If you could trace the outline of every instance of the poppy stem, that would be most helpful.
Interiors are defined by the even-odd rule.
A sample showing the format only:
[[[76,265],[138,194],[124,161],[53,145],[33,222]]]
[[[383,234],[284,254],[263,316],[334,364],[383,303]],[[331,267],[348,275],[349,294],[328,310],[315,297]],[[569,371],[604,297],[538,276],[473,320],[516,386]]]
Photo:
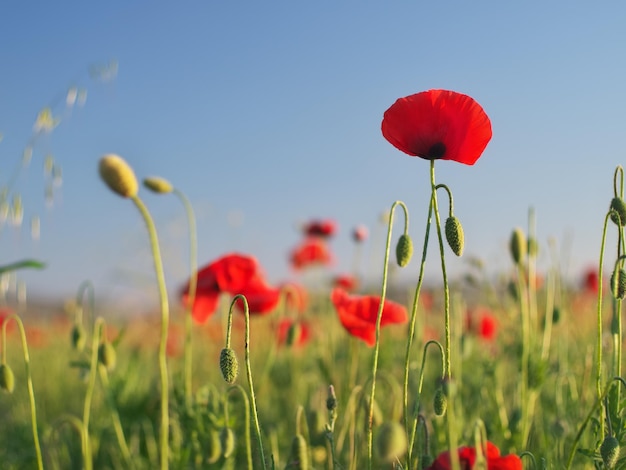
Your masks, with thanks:
[[[372,382],[367,423],[368,445],[368,469],[372,470],[373,444],[373,421],[375,398],[376,378],[380,345],[380,331],[382,316],[386,294],[388,278],[388,271],[389,257],[391,242],[393,219],[395,208],[399,205],[403,208],[405,217],[405,223],[404,234],[408,232],[409,219],[407,206],[401,201],[395,201],[392,205],[390,211],[384,261],[383,276],[380,299],[377,315],[375,333],[375,345],[373,357],[372,372]]]
[[[27,341],[24,326],[19,316],[15,314],[11,314],[2,325],[2,364],[6,364],[6,334],[7,326],[12,318],[17,323],[20,333],[20,337],[22,345],[23,355],[25,366],[25,372],[27,380],[27,385],[30,403],[31,419],[32,430],[37,462],[39,470],[44,470],[43,462],[38,433],[36,409],[36,405],[30,367],[30,360]]]
[[[250,425],[250,402],[248,398],[247,394],[243,388],[239,385],[233,385],[228,389],[227,394],[229,394],[233,391],[238,391],[241,395],[244,401],[245,409],[245,434],[246,444],[247,462],[248,470],[252,470],[253,466],[251,446]],[[225,414],[228,410],[228,395],[225,400]]]
[[[155,226],[151,216],[146,207],[138,196],[134,195],[131,199],[141,213],[147,228],[149,235],[151,246],[160,299],[161,321],[161,330],[158,357],[160,375],[161,389],[160,458],[160,464],[161,470],[167,470],[169,458],[169,383],[166,352],[169,323],[169,306],[162,262],[157,234]]]

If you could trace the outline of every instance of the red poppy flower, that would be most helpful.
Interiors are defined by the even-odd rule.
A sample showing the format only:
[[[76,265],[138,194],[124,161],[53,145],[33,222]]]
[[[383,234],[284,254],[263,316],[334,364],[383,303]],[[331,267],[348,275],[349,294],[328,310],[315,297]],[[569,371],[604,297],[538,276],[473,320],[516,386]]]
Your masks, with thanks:
[[[337,231],[337,226],[336,222],[330,219],[324,220],[314,220],[308,223],[303,226],[303,232],[305,236],[314,236],[324,238],[328,238],[335,235]]]
[[[289,338],[290,333],[294,335],[291,346],[294,347],[300,347],[307,343],[311,335],[310,329],[308,323],[300,321],[295,322],[291,319],[285,318],[278,323],[277,329],[278,343],[281,345],[286,345]]]
[[[484,453],[487,461],[487,468],[490,470],[522,470],[522,463],[520,457],[513,454],[501,456],[498,448],[492,442],[488,442]],[[458,448],[458,452],[460,463],[461,470],[471,470],[474,466],[476,459],[476,447],[466,447]],[[438,456],[435,461],[427,470],[451,470],[452,466],[450,460],[450,453],[447,451]]]
[[[291,252],[290,259],[292,267],[297,270],[303,269],[315,265],[328,265],[332,263],[333,259],[332,255],[328,247],[324,241],[315,237],[309,237]]]
[[[444,90],[430,90],[398,99],[385,113],[382,123],[382,135],[394,146],[406,154],[430,160],[452,160],[472,166],[482,154],[492,136],[491,122],[483,109],[472,97],[455,92]]]
[[[266,314],[271,312],[277,307],[280,300],[281,289],[275,288],[268,285],[266,281],[259,275],[258,275],[239,289],[230,291],[233,296],[239,294],[244,295],[247,301],[250,314]],[[238,300],[236,303],[237,308],[242,311],[244,310],[243,300]]]
[[[367,227],[363,225],[358,225],[358,226],[354,228],[352,235],[353,239],[356,243],[359,243],[365,241],[368,237],[369,233]]]
[[[351,296],[344,290],[340,288],[336,288],[332,290],[331,299],[339,316],[340,321],[344,327],[350,334],[363,340],[370,346],[375,345],[375,330],[378,311],[380,304],[380,297],[371,295],[367,296]],[[404,323],[408,321],[408,315],[405,307],[392,301],[386,300],[384,304],[381,321],[381,326],[397,323]]]
[[[333,281],[334,287],[340,288],[350,292],[354,292],[358,288],[359,284],[359,280],[355,277],[350,275],[337,275]]]
[[[497,321],[493,316],[488,314],[484,314],[481,318],[479,328],[479,333],[482,339],[488,341],[492,341],[495,339],[497,330]]]
[[[599,278],[598,273],[596,268],[588,268],[583,275],[582,287],[584,291],[590,294],[597,294],[599,289]]]

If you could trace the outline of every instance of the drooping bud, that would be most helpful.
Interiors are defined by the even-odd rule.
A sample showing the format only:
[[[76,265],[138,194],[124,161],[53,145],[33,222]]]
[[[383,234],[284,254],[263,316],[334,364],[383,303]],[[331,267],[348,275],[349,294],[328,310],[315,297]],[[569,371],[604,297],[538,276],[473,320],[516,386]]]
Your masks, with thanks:
[[[113,370],[116,364],[116,353],[114,348],[110,342],[106,341],[101,343],[98,349],[98,356],[99,362],[108,370]]]
[[[626,296],[626,271],[623,269],[619,269],[612,274],[611,279],[611,288],[614,298],[619,299],[624,299]]]
[[[616,224],[623,227],[626,223],[626,202],[622,198],[618,197],[614,197],[611,202],[610,206],[610,210],[615,211],[617,213],[611,212],[610,217],[612,221]]]
[[[85,332],[82,326],[78,323],[73,326],[71,333],[71,338],[72,346],[75,350],[79,351],[83,351],[86,341],[86,337]]]
[[[224,459],[228,459],[233,453],[235,449],[235,435],[232,429],[228,427],[223,427],[220,432],[220,442],[222,450],[222,455]]]
[[[100,159],[99,168],[100,177],[107,185],[111,190],[122,197],[127,198],[136,196],[138,189],[138,182],[132,169],[124,159],[117,155],[113,154],[109,154],[104,156]]]
[[[14,389],[15,385],[14,375],[12,370],[8,364],[0,364],[0,388],[8,393],[12,393]]]
[[[436,391],[434,397],[434,411],[437,416],[443,416],[447,410],[447,406],[448,400],[446,395],[440,386]]]
[[[156,193],[163,194],[169,193],[173,191],[173,187],[171,183],[165,179],[160,177],[148,177],[143,180],[143,185],[148,189]]]
[[[397,264],[401,267],[405,267],[409,263],[413,253],[413,247],[412,240],[408,234],[402,234],[400,237],[396,246],[396,254]]]
[[[402,457],[407,450],[408,444],[406,433],[402,425],[394,421],[390,422],[387,422],[381,425],[376,440],[376,447],[379,458],[385,462],[392,462]]]
[[[523,260],[526,255],[527,245],[526,238],[522,230],[517,227],[513,232],[510,241],[510,252],[513,259],[516,265],[519,265]]]
[[[301,324],[298,322],[293,322],[289,327],[287,333],[286,344],[290,347],[294,345],[298,344],[299,339],[301,338],[302,330]]]
[[[230,348],[223,348],[220,354],[220,367],[224,380],[229,384],[233,384],[237,378],[238,374],[238,363],[236,355],[234,350]]]
[[[464,234],[462,226],[459,220],[456,216],[451,216],[446,220],[445,227],[445,232],[446,238],[450,247],[455,254],[460,257],[462,255],[464,247]]]
[[[613,436],[607,436],[602,443],[600,447],[600,453],[603,461],[606,467],[610,469],[614,468],[616,464],[619,457],[620,447],[618,440]]]

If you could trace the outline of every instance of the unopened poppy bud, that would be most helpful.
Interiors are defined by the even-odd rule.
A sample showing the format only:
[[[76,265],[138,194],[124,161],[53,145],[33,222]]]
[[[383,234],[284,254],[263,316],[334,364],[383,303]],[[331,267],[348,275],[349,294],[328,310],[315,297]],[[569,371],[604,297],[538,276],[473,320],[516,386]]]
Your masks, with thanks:
[[[171,183],[165,179],[160,177],[148,177],[143,180],[143,185],[148,189],[156,193],[164,194],[169,193],[173,191],[173,187]]]
[[[431,454],[426,454],[424,455],[423,455],[420,461],[420,468],[423,470],[428,469],[434,463],[434,459]]]
[[[337,407],[337,400],[333,385],[330,385],[328,391],[328,396],[326,402],[326,406],[328,411],[334,411]]]
[[[116,353],[114,348],[111,343],[107,341],[100,344],[98,351],[98,356],[99,362],[109,370],[115,369],[116,361]]]
[[[220,354],[220,368],[224,379],[228,384],[233,384],[237,378],[238,374],[238,363],[236,355],[234,350],[230,348],[223,348]]]
[[[560,320],[561,315],[561,311],[559,307],[554,307],[552,317],[553,323],[557,324]]]
[[[86,341],[86,337],[85,332],[83,328],[80,324],[75,324],[72,329],[71,336],[72,347],[78,351],[83,351]]]
[[[138,182],[132,169],[125,160],[118,156],[113,154],[109,154],[102,157],[99,164],[99,172],[101,178],[113,192],[125,198],[134,197],[138,191]]]
[[[614,468],[616,464],[619,457],[620,447],[618,440],[613,436],[607,436],[602,443],[600,447],[600,453],[603,461],[606,467],[610,469]]]
[[[292,346],[297,343],[301,336],[302,328],[299,322],[294,322],[289,328],[287,334],[286,342],[287,346]]]
[[[522,262],[526,254],[527,246],[526,238],[522,230],[517,227],[513,232],[510,241],[510,252],[514,262],[518,265]]]
[[[397,264],[401,267],[405,267],[409,263],[413,253],[413,247],[412,240],[408,234],[402,234],[400,237],[396,246],[396,254]]]
[[[208,449],[207,462],[210,464],[217,462],[220,458],[222,454],[222,446],[220,440],[220,434],[213,428],[209,433]]]
[[[233,453],[235,449],[235,435],[232,429],[228,427],[223,427],[220,432],[220,442],[222,450],[222,455],[224,459],[228,459]]]
[[[6,364],[0,364],[0,388],[1,388],[9,393],[13,392],[15,385],[14,375],[12,369]]]
[[[438,388],[435,393],[434,398],[434,411],[437,416],[443,416],[447,409],[447,405],[448,401],[447,397],[442,388]]]
[[[610,209],[616,212],[611,212],[610,217],[613,222],[618,225],[623,226],[626,224],[626,202],[622,198],[618,197],[614,197],[611,202]]]
[[[462,255],[464,247],[464,234],[462,226],[459,220],[456,216],[451,216],[446,220],[445,227],[445,232],[446,238],[450,247],[455,254],[460,257]]]
[[[382,424],[377,435],[376,444],[377,451],[380,459],[385,462],[391,462],[400,458],[407,451],[408,443],[406,433],[402,425],[394,421]]]
[[[624,299],[626,296],[626,271],[623,269],[619,269],[612,274],[611,279],[611,287],[614,298],[619,299]]]
[[[291,454],[292,457],[289,468],[300,470],[309,470],[308,452],[308,448],[306,440],[301,434],[297,434],[292,441]]]

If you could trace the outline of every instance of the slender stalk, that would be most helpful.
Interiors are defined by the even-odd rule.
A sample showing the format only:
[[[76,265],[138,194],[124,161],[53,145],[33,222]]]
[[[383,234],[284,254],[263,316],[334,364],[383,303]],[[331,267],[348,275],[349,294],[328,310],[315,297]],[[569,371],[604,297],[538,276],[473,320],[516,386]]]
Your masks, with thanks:
[[[367,423],[368,445],[368,469],[372,470],[373,444],[373,420],[375,397],[376,381],[376,377],[378,365],[378,358],[380,346],[380,329],[387,287],[388,275],[389,255],[390,251],[394,210],[399,205],[403,208],[405,216],[405,234],[408,230],[408,210],[405,204],[400,201],[395,201],[391,206],[388,224],[388,231],[386,243],[381,292],[376,322],[375,333],[376,338],[373,356],[372,373],[372,382]]]
[[[111,416],[114,430],[123,457],[126,463],[126,468],[134,468],[130,451],[127,444],[120,418],[109,389],[108,375],[106,367],[100,366],[98,369],[100,380],[105,390],[106,399],[111,412]]]
[[[234,385],[228,389],[228,393],[235,391],[239,391],[244,401],[245,409],[245,438],[246,442],[247,462],[248,470],[252,470],[253,466],[251,446],[250,425],[250,403],[247,395],[244,389],[239,385]],[[228,400],[226,399],[226,406],[227,407]]]
[[[35,396],[30,368],[30,360],[27,341],[24,326],[19,316],[15,314],[11,314],[2,325],[2,358],[3,364],[6,359],[6,332],[7,326],[12,318],[17,324],[20,332],[20,337],[22,345],[23,355],[25,366],[25,372],[27,379],[27,386],[30,404],[31,420],[32,431],[38,468],[39,470],[43,470],[43,462],[38,433]]]
[[[169,324],[169,306],[160,251],[156,229],[153,221],[146,207],[140,199],[135,195],[130,198],[139,210],[145,222],[150,238],[152,253],[160,298],[161,322],[161,328],[160,341],[158,355],[161,389],[161,417],[160,440],[160,466],[161,470],[167,470],[169,458],[169,393],[167,359],[166,353]]]

